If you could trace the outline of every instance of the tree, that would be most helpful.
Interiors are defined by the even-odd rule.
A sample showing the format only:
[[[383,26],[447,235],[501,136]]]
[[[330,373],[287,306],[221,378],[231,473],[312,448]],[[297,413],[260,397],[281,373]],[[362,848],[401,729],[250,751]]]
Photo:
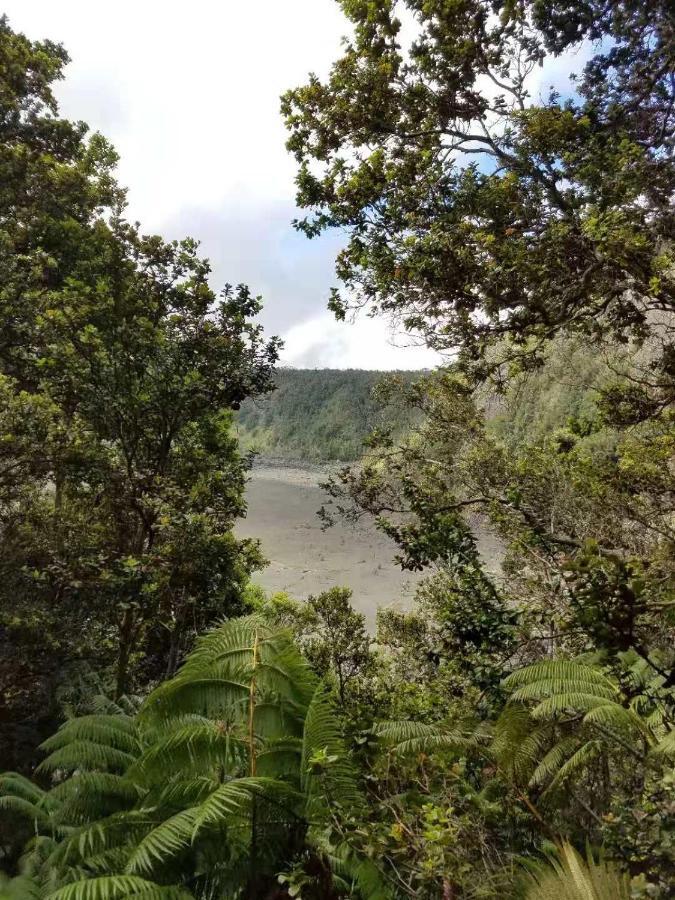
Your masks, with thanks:
[[[62,47],[50,41],[34,42],[12,31],[5,16],[0,19],[0,58],[2,62],[2,92],[0,98],[0,167],[3,173],[0,194],[0,294],[3,315],[0,324],[0,349],[4,373],[19,378],[21,388],[31,383],[31,372],[24,369],[34,353],[33,334],[40,312],[39,299],[49,290],[66,283],[74,263],[81,261],[79,248],[93,221],[103,210],[121,206],[125,194],[113,178],[117,155],[99,133],[87,138],[87,125],[60,119],[52,88],[53,81],[61,79],[69,57]]]
[[[613,653],[634,649],[657,671],[673,679],[675,660],[671,651],[673,622],[669,611],[673,585],[672,472],[668,462],[674,450],[670,413],[618,430],[599,405],[604,378],[614,378],[611,365],[597,368],[591,387],[576,387],[585,392],[584,419],[572,416],[576,400],[561,410],[561,428],[554,420],[547,435],[521,433],[520,418],[537,420],[550,413],[549,369],[515,378],[501,403],[500,414],[486,413],[486,402],[461,373],[448,368],[406,387],[394,381],[387,389],[387,403],[393,394],[420,414],[404,440],[395,441],[387,430],[374,434],[362,466],[343,470],[326,483],[331,499],[324,514],[357,517],[368,513],[399,548],[398,561],[407,568],[449,568],[449,576],[425,593],[433,606],[432,619],[448,617],[450,635],[490,633],[487,622],[496,630],[477,654],[485,665],[487,647],[497,649],[507,633],[505,609],[520,610],[518,639],[511,634],[513,652],[522,640],[530,653],[601,648]],[[477,525],[501,545],[502,574],[496,580],[487,574],[476,548],[475,532]],[[551,345],[546,362],[553,372],[574,346],[567,340]],[[457,653],[458,660],[468,660],[465,647]],[[493,673],[510,659],[507,651]]]
[[[643,391],[662,404],[673,400],[672,314],[675,309],[672,250],[673,137],[675,128],[674,25],[670,3],[544,2],[405,0],[410,36],[404,33],[393,0],[346,0],[341,4],[354,30],[325,82],[312,75],[307,84],[283,95],[282,107],[289,133],[288,146],[298,162],[298,202],[309,214],[296,225],[311,237],[336,226],[347,230],[350,240],[336,263],[345,292],[334,291],[331,306],[339,317],[361,304],[396,316],[434,348],[455,349],[474,374],[500,373],[503,360],[530,365],[549,339],[562,329],[576,329],[596,342],[608,335],[624,340],[658,336],[663,342]],[[540,89],[538,72],[566,52],[590,54],[584,70],[562,91]],[[505,338],[496,357],[485,352],[500,338]]]
[[[0,621],[3,649],[2,688],[6,701],[2,754],[19,765],[27,745],[35,743],[30,724],[45,716],[52,729],[61,704],[59,694],[75,671],[91,671],[117,697],[166,673],[172,674],[195,633],[220,616],[242,612],[242,588],[261,558],[255,542],[236,540],[231,526],[244,509],[243,489],[247,464],[230,432],[232,411],[246,398],[269,391],[279,341],[265,339],[254,319],[261,305],[245,286],[227,286],[218,297],[209,286],[210,269],[192,239],[168,243],[124,220],[124,193],[114,181],[115,153],[98,134],[87,139],[86,126],[61,120],[50,88],[68,60],[64,50],[50,42],[34,43],[12,32],[4,18],[0,23],[1,87],[0,163],[6,175],[0,195],[0,411],[3,417],[0,528],[2,532]]]
[[[273,595],[268,599],[263,596],[258,602],[258,608],[271,623],[291,629],[299,647],[317,675],[334,686],[337,701],[345,715],[357,704],[359,697],[359,688],[363,688],[365,678],[372,669],[371,640],[366,630],[364,615],[355,611],[351,605],[352,590],[346,588],[334,587],[315,596],[311,594],[305,602],[298,602],[283,594]]]
[[[326,518],[371,516],[397,547],[397,560],[404,568],[441,570],[422,585],[416,611],[380,615],[389,707],[421,721],[391,724],[408,754],[401,767],[386,763],[369,771],[379,855],[387,857],[415,896],[481,896],[461,833],[485,845],[483,874],[494,877],[490,854],[534,853],[544,840],[609,841],[618,861],[643,881],[631,889],[667,896],[671,862],[670,781],[659,758],[672,741],[673,635],[673,311],[672,205],[675,116],[675,24],[669,4],[459,0],[343,0],[352,31],[326,80],[314,76],[281,100],[297,167],[298,202],[307,215],[295,225],[311,237],[339,227],[349,236],[335,269],[344,288],[333,290],[330,306],[339,318],[361,308],[392,317],[431,347],[454,354],[451,364],[410,386],[395,381],[380,394],[417,412],[406,435],[382,427],[372,434],[363,461],[329,478]],[[473,719],[478,752],[442,756],[437,740],[465,716]],[[475,538],[489,528],[502,565],[488,570]],[[541,90],[563,58],[578,70],[566,86]],[[499,719],[492,750],[482,745],[511,687],[517,689]],[[592,866],[584,873],[570,850],[580,885],[604,874]],[[503,893],[502,872],[483,889],[488,897]],[[540,891],[563,891],[563,879],[552,875]],[[634,826],[644,804],[647,821],[641,838]]]

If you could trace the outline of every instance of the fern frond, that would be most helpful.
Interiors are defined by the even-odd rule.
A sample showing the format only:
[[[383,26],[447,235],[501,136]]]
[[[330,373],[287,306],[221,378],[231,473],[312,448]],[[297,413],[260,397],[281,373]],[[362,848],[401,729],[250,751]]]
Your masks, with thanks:
[[[256,701],[254,712],[254,728],[255,734],[260,736],[266,741],[282,739],[288,737],[301,737],[305,710],[291,705],[286,702],[280,702],[272,696],[268,699],[260,698]]]
[[[526,707],[514,702],[506,705],[495,725],[492,753],[503,770],[510,772],[517,783],[528,783],[534,769],[553,739],[553,730],[550,723],[538,723],[533,721]]]
[[[546,753],[534,770],[529,782],[530,786],[537,786],[542,784],[551,778],[553,778],[573,752],[578,748],[578,740],[574,737],[567,737],[560,741]]]
[[[213,674],[208,671],[193,678],[190,672],[179,673],[175,678],[159,686],[148,697],[140,714],[146,721],[161,721],[188,714],[197,714],[210,718],[227,720],[235,708],[243,709],[248,701],[250,685],[245,682],[231,677]]]
[[[160,780],[165,777],[167,772],[180,771],[184,777],[209,773],[220,767],[227,773],[231,773],[247,759],[248,751],[247,742],[233,734],[224,723],[207,720],[202,723],[185,725],[172,732],[152,745],[129,770],[129,777],[147,781]]]
[[[51,821],[50,813],[45,809],[22,797],[12,796],[2,796],[0,799],[0,809],[9,812],[13,815],[33,823],[36,829],[40,828],[45,829],[49,828]]]
[[[357,787],[355,771],[348,758],[342,737],[331,704],[326,695],[325,689],[320,685],[315,691],[306,714],[302,748],[302,786],[305,792],[309,817],[313,818],[324,804],[338,802],[348,807],[361,805],[362,799]]]
[[[49,794],[37,785],[19,773],[11,772],[7,772],[0,774],[0,796],[4,795],[18,797],[36,805],[49,806]]]
[[[19,875],[11,879],[6,878],[0,882],[0,900],[40,900],[43,896],[40,883],[36,878],[26,875]]]
[[[55,822],[73,825],[82,825],[95,819],[110,815],[118,811],[132,807],[139,798],[139,789],[128,777],[106,772],[79,772],[52,788],[48,796],[58,803],[58,810],[55,815]]]
[[[62,842],[55,852],[55,861],[65,864],[73,864],[108,851],[113,848],[128,845],[132,842],[139,840],[162,820],[155,811],[142,809],[117,813],[77,829]]]
[[[266,742],[263,750],[256,754],[256,770],[259,775],[268,777],[281,778],[292,776],[298,777],[302,758],[302,741],[298,738],[284,738]]]
[[[531,711],[531,716],[535,719],[549,719],[566,712],[580,712],[593,710],[601,706],[606,706],[607,702],[605,698],[577,692],[568,692],[561,694],[557,694],[539,702]]]
[[[528,775],[546,747],[551,743],[551,728],[546,726],[540,726],[534,728],[520,743],[514,750],[511,761],[511,768],[517,780],[527,780]]]
[[[140,747],[139,738],[136,723],[132,718],[122,715],[99,715],[82,716],[68,720],[60,727],[56,733],[41,744],[39,748],[49,753],[75,741],[93,742],[121,750],[133,755],[139,751]]]
[[[388,721],[376,724],[373,728],[373,732],[388,748],[390,752],[403,755],[410,754],[427,753],[439,749],[465,749],[476,745],[473,736],[468,736],[455,731],[445,731],[435,726],[424,723],[408,721]]]
[[[147,805],[174,808],[196,805],[208,797],[217,787],[220,779],[204,776],[187,779],[180,778],[154,786],[146,796],[145,801]]]
[[[218,787],[198,808],[194,823],[193,839],[203,828],[231,824],[246,818],[254,798],[270,799],[281,811],[285,811],[289,818],[297,817],[295,813],[299,797],[298,793],[285,783],[276,779],[252,776],[229,780]]]
[[[135,898],[135,900],[186,900],[193,896],[181,887],[158,885],[136,876],[126,875],[112,875],[77,882],[63,887],[48,895],[47,900],[125,900],[125,898]]]
[[[350,873],[355,884],[364,900],[388,900],[393,896],[384,876],[373,860],[365,858],[358,858],[350,867]]]
[[[169,858],[191,844],[198,808],[194,807],[182,811],[163,822],[142,839],[129,858],[126,871],[130,874],[150,874],[156,869],[158,864],[162,864]]]
[[[597,724],[621,732],[639,733],[650,740],[651,733],[647,723],[635,712],[616,703],[598,705],[587,712],[583,719],[586,724]]]
[[[577,749],[560,767],[553,777],[549,785],[544,793],[548,793],[552,792],[562,785],[567,779],[575,774],[601,755],[605,748],[602,742],[597,740],[590,740]]]
[[[37,773],[60,770],[73,772],[78,771],[103,771],[124,772],[134,761],[136,757],[132,754],[117,748],[86,740],[74,740],[51,753],[36,769]]]
[[[653,749],[654,753],[671,757],[675,757],[675,729],[671,729],[656,745]]]
[[[312,831],[310,834],[322,855],[330,864],[332,872],[340,878],[346,886],[346,893],[350,895],[356,893],[365,900],[389,900],[394,894],[391,890],[385,877],[374,861],[357,855],[345,840],[334,847],[326,844],[323,835],[318,835]]]
[[[254,614],[231,620],[225,620],[197,639],[194,648],[178,673],[178,678],[184,674],[200,670],[219,661],[230,660],[233,666],[239,667],[251,657],[255,640],[260,644],[271,639],[274,633],[272,628],[259,616]],[[240,658],[237,654],[243,654]]]
[[[75,867],[75,871],[81,874],[77,877],[68,877],[68,882],[86,877],[90,878],[108,874],[113,875],[124,872],[133,846],[129,843],[120,846],[112,847],[97,854],[87,856],[86,861]]]
[[[595,861],[590,851],[586,863],[569,843],[565,843],[559,848],[560,860],[553,859],[547,864],[539,867],[526,878],[526,900],[627,900],[631,897],[630,878],[610,864],[600,861]]]
[[[539,700],[547,697],[571,693],[581,694],[609,700],[616,700],[618,693],[615,687],[611,685],[602,685],[590,684],[578,679],[570,680],[551,678],[546,678],[530,682],[514,690],[511,696],[511,700],[522,702],[529,700]]]
[[[601,671],[598,667],[571,660],[554,659],[541,661],[517,670],[505,678],[502,683],[505,689],[512,691],[523,686],[538,682],[555,681],[574,690],[574,685],[584,686],[581,692],[587,692],[592,693],[593,688],[601,690],[610,689],[617,693],[617,689],[612,680]]]

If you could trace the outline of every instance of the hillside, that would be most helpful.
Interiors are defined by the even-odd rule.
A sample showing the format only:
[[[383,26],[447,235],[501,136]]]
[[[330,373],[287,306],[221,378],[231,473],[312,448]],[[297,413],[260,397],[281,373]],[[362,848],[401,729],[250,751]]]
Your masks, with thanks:
[[[313,370],[279,369],[275,376],[276,390],[265,398],[245,401],[238,415],[238,430],[243,449],[254,449],[264,456],[290,460],[329,461],[350,461],[361,457],[363,441],[371,429],[384,420],[387,411],[379,410],[372,397],[374,387],[387,373],[378,371],[321,369]],[[406,378],[413,378],[416,373],[405,373]]]
[[[405,425],[401,406],[382,409],[373,397],[375,385],[394,373],[370,370],[302,369],[278,369],[275,375],[276,390],[261,398],[246,400],[237,416],[237,429],[243,450],[254,450],[264,457],[290,461],[332,462],[357,460],[362,456],[364,439],[374,427],[396,421],[402,431]],[[580,344],[570,341],[557,341],[549,348],[546,367],[514,380],[506,397],[494,397],[488,405],[489,431],[496,439],[513,448],[526,443],[540,443],[557,429],[587,424],[594,411],[595,386],[605,372],[602,359]],[[419,372],[398,372],[398,376],[410,381],[424,373]]]

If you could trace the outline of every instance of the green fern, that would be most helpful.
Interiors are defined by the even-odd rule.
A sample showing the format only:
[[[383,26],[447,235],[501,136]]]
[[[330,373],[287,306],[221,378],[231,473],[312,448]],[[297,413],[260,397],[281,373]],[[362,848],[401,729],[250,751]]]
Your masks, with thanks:
[[[59,770],[71,772],[80,771],[103,771],[124,772],[135,760],[135,756],[114,746],[108,745],[91,740],[79,739],[71,742],[53,751],[37,768],[38,773],[54,772]]]
[[[135,898],[135,900],[186,900],[193,896],[181,887],[157,885],[136,876],[120,875],[114,875],[80,881],[63,887],[47,896],[46,900],[126,900],[126,898]]]
[[[516,671],[504,680],[503,686],[512,694],[496,725],[493,752],[503,769],[510,772],[516,781],[552,792],[571,779],[583,777],[583,773],[599,757],[633,752],[639,759],[643,746],[658,746],[658,734],[653,721],[642,716],[636,708],[623,700],[619,683],[596,665],[574,660],[546,660]]]
[[[307,817],[314,821],[325,805],[339,803],[347,807],[357,807],[362,800],[356,786],[356,774],[347,756],[331,705],[323,689],[320,685],[315,691],[307,712],[302,744],[301,783],[306,799]]]
[[[194,831],[197,808],[189,808],[168,819],[144,837],[133,850],[127,862],[127,872],[134,874],[151,874],[158,864],[162,864],[170,857],[189,846]]]
[[[10,879],[2,876],[0,872],[0,900],[41,900],[42,896],[40,883],[34,878],[27,875],[20,875]]]
[[[29,852],[29,865],[43,896],[58,900],[115,900],[122,897],[158,898],[185,897],[237,896],[253,872],[266,874],[272,885],[288,854],[296,855],[299,838],[311,849],[312,835],[319,835],[340,806],[353,811],[361,801],[354,770],[347,757],[334,712],[324,690],[285,631],[276,630],[253,616],[223,624],[203,637],[174,678],[156,688],[134,716],[101,713],[67,721],[42,747],[48,754],[38,771],[53,777],[54,787],[46,792],[19,776],[5,775],[2,803],[24,807],[44,843]],[[370,866],[351,851],[351,868],[365,883]]]
[[[456,731],[447,731],[430,724],[411,721],[389,721],[374,724],[372,732],[389,752],[402,755],[425,753],[441,749],[467,749],[476,746],[476,735],[465,735]]]
[[[611,865],[594,859],[590,851],[585,862],[569,843],[564,843],[559,849],[559,858],[551,860],[548,865],[536,867],[526,880],[525,900],[627,900],[631,897],[630,878]]]

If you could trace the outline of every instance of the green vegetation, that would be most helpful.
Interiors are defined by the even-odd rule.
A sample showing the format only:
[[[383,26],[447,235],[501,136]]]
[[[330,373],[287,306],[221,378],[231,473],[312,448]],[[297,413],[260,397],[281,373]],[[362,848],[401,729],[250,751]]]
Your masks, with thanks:
[[[363,370],[304,370],[278,369],[275,375],[275,391],[264,398],[245,401],[238,415],[237,422],[241,445],[246,450],[254,450],[263,456],[293,461],[353,461],[361,457],[366,439],[371,431],[391,416],[392,410],[382,409],[374,396],[374,391],[386,373]],[[406,372],[398,377],[406,379],[413,377]]]
[[[372,877],[368,860],[357,860],[346,842],[330,847],[331,804],[337,802],[346,814],[355,814],[363,803],[338,730],[337,720],[323,689],[287,635],[252,617],[225,624],[201,639],[177,675],[149,695],[137,714],[93,715],[69,721],[42,746],[48,753],[39,770],[59,773],[58,786],[46,793],[20,776],[4,776],[4,807],[33,820],[39,840],[24,862],[25,878],[37,897],[47,891],[57,900],[94,896],[190,897],[190,889],[204,896],[263,896],[277,881],[277,874],[299,854],[316,867],[318,883],[325,879],[329,896],[333,879],[321,856],[329,849],[340,862],[345,883]]]
[[[262,559],[254,543],[235,540],[231,526],[242,511],[246,467],[231,431],[231,405],[269,389],[278,344],[266,341],[252,320],[260,306],[244,286],[226,288],[218,298],[208,286],[209,267],[192,240],[168,243],[156,236],[146,236],[124,220],[124,193],[114,181],[115,154],[100,135],[86,136],[86,127],[59,118],[51,89],[68,57],[54,43],[32,43],[0,22],[1,93],[0,164],[3,173],[0,218],[0,537],[0,687],[4,700],[1,752],[7,766],[30,765],[37,744],[62,717],[65,704],[86,701],[93,685],[118,698],[173,670],[196,632],[221,615],[241,612],[240,590]]]
[[[268,447],[317,447],[340,456],[374,423],[363,459],[330,477],[324,518],[373,516],[403,568],[425,572],[411,611],[380,610],[374,636],[339,585],[302,604],[285,595],[267,596],[248,581],[259,559],[256,547],[233,538],[245,469],[231,434],[229,408],[268,389],[277,348],[250,322],[259,307],[243,287],[214,298],[192,241],[167,245],[124,224],[110,147],[57,117],[49,87],[66,59],[59,47],[31,44],[2,24],[2,237],[1,456],[3,693],[5,697],[3,761],[17,769],[0,777],[1,898],[99,899],[428,900],[669,898],[675,885],[675,311],[672,198],[675,185],[675,40],[671,4],[585,0],[403,0],[418,33],[405,51],[391,0],[341,0],[354,31],[325,82],[315,77],[283,98],[308,236],[336,226],[349,234],[336,268],[347,290],[330,304],[340,317],[354,303],[393,313],[435,347],[458,347],[453,363],[427,374],[386,379],[370,399],[371,373],[280,373],[286,413],[264,420],[264,408],[243,410],[242,425]],[[590,58],[567,97],[528,90],[528,74],[583,44]],[[507,551],[498,577],[485,570],[477,548],[476,525],[498,534]],[[17,747],[22,733],[36,743],[49,731],[38,767]]]

